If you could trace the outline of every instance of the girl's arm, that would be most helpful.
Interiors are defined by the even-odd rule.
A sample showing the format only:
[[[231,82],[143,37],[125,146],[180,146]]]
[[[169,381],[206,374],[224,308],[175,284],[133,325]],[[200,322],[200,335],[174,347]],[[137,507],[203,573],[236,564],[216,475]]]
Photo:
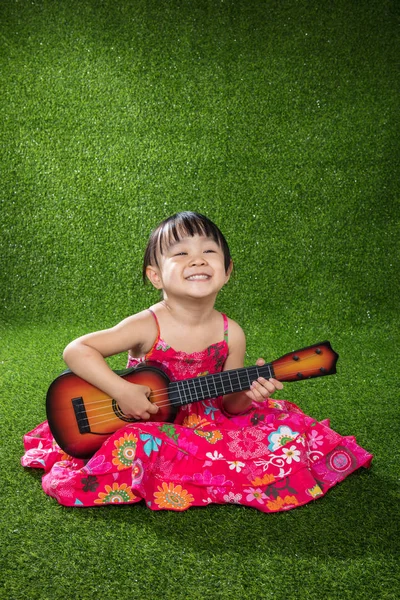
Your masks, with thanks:
[[[231,414],[238,414],[244,412],[249,409],[253,401],[262,402],[277,390],[283,388],[283,384],[273,378],[267,379],[260,377],[253,382],[249,390],[230,394],[223,397],[223,405],[225,410]],[[246,347],[246,341],[244,333],[238,324],[230,320],[229,323],[229,354],[225,362],[223,370],[238,369],[244,367],[244,359]],[[259,367],[266,363],[264,359],[260,358],[255,362]]]
[[[150,389],[146,386],[132,384],[113,372],[104,359],[109,356],[128,351],[132,347],[142,350],[143,354],[150,349],[157,335],[157,329],[153,318],[147,310],[128,318],[112,328],[85,335],[69,343],[64,351],[63,358],[70,369],[77,375],[115,399],[123,412],[128,416],[138,419],[148,419],[160,409],[149,401]]]

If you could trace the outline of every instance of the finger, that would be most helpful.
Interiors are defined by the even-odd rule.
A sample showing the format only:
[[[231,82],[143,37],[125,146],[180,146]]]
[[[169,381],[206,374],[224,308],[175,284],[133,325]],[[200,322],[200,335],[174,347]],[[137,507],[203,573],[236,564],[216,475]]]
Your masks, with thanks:
[[[150,403],[149,402],[149,406],[145,409],[140,412],[141,413],[138,412],[127,415],[128,416],[137,420],[149,420],[154,414],[158,413],[160,407],[154,404]]]
[[[251,400],[251,401],[255,400],[254,395],[251,389],[248,390],[244,392],[245,396]]]
[[[144,414],[143,412],[139,418],[140,420],[144,420],[145,421],[149,420],[151,416],[148,412],[144,412]]]
[[[253,394],[255,400],[257,401],[261,401],[265,399],[269,395],[269,391],[264,388],[258,381],[254,381],[252,384],[250,389]]]
[[[254,394],[254,398],[256,401],[260,401],[264,400],[274,393],[278,389],[273,382],[260,377],[260,378],[252,383],[251,390]],[[276,381],[277,384],[282,385],[280,382]]]
[[[253,389],[257,390],[257,391],[264,399],[268,397],[275,392],[276,389],[274,385],[269,381],[263,378],[258,378],[254,383]]]
[[[269,381],[274,385],[277,390],[279,390],[283,389],[284,386],[283,385],[281,382],[274,378],[270,378]]]
[[[274,392],[276,388],[273,382],[270,380],[265,379],[265,378],[260,377],[257,379],[257,383],[262,387],[267,389],[266,390],[271,394],[274,393]]]
[[[258,358],[256,362],[256,365],[259,366],[263,366],[265,364],[265,360],[262,358]]]
[[[153,405],[150,406],[148,410],[142,412],[138,418],[141,420],[146,420],[146,421],[152,418],[153,415],[158,411],[158,407],[156,407],[157,409],[156,411],[153,410]]]

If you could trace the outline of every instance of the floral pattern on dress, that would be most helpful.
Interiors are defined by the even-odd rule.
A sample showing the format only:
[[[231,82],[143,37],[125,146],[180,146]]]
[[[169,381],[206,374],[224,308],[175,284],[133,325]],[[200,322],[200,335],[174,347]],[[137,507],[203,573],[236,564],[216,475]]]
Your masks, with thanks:
[[[183,489],[181,485],[174,486],[172,482],[168,483],[164,482],[158,488],[158,492],[154,492],[155,504],[161,509],[170,509],[178,511],[185,510],[191,506],[195,498],[187,492],[189,491]]]
[[[133,433],[129,433],[125,432],[123,437],[120,438],[114,442],[116,449],[112,451],[113,458],[112,463],[117,466],[118,470],[131,466],[135,458],[138,439]]]
[[[205,506],[211,503],[245,505],[267,513],[289,510],[317,499],[360,467],[369,467],[373,456],[358,445],[352,436],[343,436],[333,430],[327,420],[319,422],[303,413],[299,407],[289,401],[271,399],[253,404],[245,414],[230,416],[224,412],[222,397],[186,404],[180,408],[173,423],[141,422],[127,424],[108,438],[89,461],[68,457],[56,443],[46,421],[24,436],[25,453],[21,460],[23,466],[44,469],[42,485],[45,492],[63,505],[80,507],[143,502],[152,510],[184,511],[193,506]],[[229,353],[227,319],[224,315],[224,340],[201,351],[189,355],[171,348],[161,337],[160,332],[150,352],[144,357],[137,359],[129,358],[128,368],[149,360],[164,365],[170,376],[177,380],[188,379],[206,373],[213,374],[221,371]]]
[[[132,487],[133,487],[141,483],[142,480],[144,475],[144,467],[142,462],[140,459],[136,459],[132,464],[132,478],[131,483]]]
[[[132,492],[131,487],[124,483],[120,485],[116,482],[111,486],[106,484],[105,491],[99,493],[97,498],[94,501],[95,504],[126,503],[131,501],[136,497]]]
[[[201,429],[196,429],[193,433],[201,437],[211,444],[216,444],[218,441],[223,439],[223,435],[221,431],[215,430],[205,431],[207,430]]]
[[[264,431],[255,427],[251,428],[245,428],[242,430],[229,431],[228,435],[233,441],[227,443],[230,451],[236,458],[247,459],[252,458],[250,457],[256,458],[264,455],[268,448],[266,444],[262,442],[264,441],[266,436]]]
[[[296,438],[299,432],[294,432],[287,426],[280,426],[277,431],[272,432],[268,437],[270,443],[268,447],[272,451],[273,451],[281,447],[290,442]]]

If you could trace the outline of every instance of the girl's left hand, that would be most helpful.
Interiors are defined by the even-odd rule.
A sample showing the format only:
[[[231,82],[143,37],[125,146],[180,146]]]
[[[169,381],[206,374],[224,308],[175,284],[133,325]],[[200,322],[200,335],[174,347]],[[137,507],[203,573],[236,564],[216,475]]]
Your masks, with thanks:
[[[259,377],[256,381],[252,382],[250,389],[246,393],[247,397],[258,402],[262,402],[276,391],[283,389],[283,384],[279,381],[273,378],[267,379]],[[265,363],[265,359],[259,358],[256,362],[257,366],[263,366]]]

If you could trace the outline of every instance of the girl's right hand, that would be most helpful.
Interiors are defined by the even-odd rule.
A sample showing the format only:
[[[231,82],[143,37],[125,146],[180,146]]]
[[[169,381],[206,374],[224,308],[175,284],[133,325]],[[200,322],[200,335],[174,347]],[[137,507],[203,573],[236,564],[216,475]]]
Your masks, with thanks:
[[[156,404],[152,404],[149,400],[151,389],[147,386],[146,386],[124,382],[126,384],[122,393],[116,399],[118,405],[124,414],[128,417],[140,420],[149,420],[153,414],[158,412],[159,408]]]

